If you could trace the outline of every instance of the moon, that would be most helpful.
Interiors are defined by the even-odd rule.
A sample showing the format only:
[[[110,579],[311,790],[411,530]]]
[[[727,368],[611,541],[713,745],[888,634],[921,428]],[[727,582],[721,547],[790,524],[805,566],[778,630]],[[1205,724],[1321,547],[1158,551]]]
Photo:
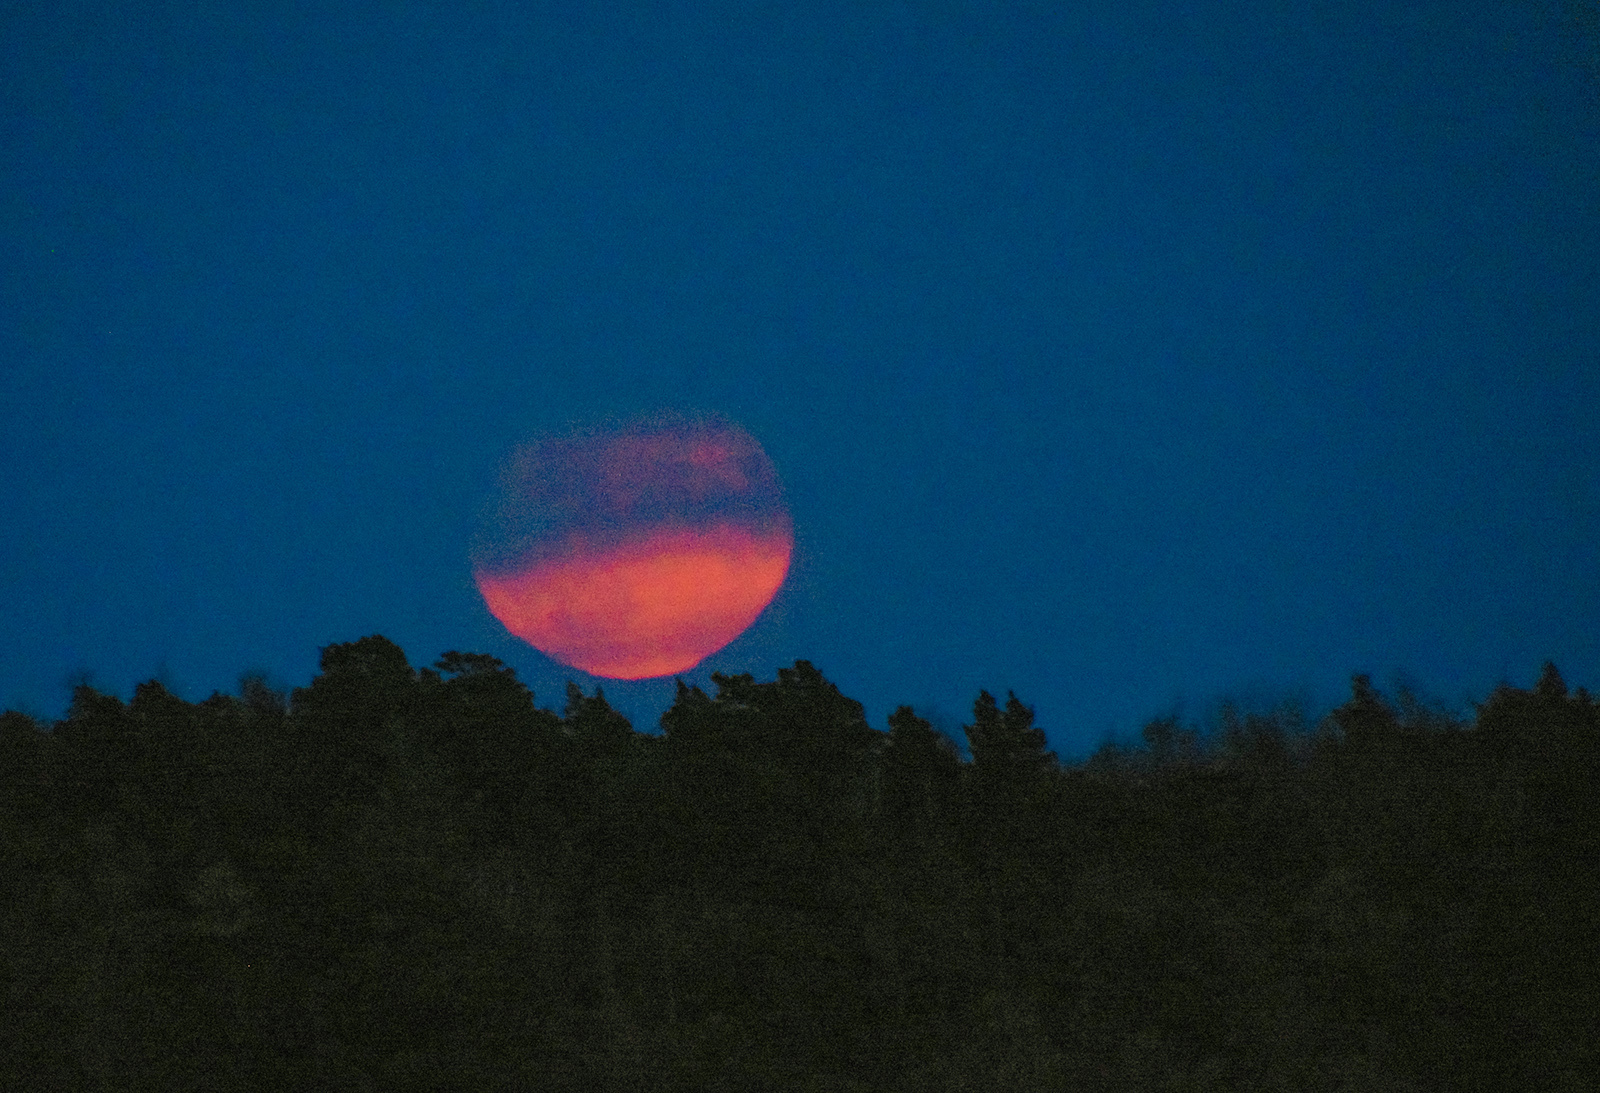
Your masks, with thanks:
[[[538,441],[518,449],[502,471],[500,492],[473,551],[473,578],[488,610],[508,631],[560,663],[606,678],[635,680],[683,673],[736,638],[760,616],[786,580],[793,552],[793,528],[772,464],[754,438],[738,427],[717,420],[637,424]]]

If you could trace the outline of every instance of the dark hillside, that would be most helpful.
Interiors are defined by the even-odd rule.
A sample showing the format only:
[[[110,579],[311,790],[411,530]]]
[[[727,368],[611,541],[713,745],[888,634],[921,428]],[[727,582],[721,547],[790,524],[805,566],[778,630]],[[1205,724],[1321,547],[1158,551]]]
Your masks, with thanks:
[[[83,686],[60,723],[0,716],[0,1088],[36,1090],[532,1089],[789,1090],[1577,1090],[1600,1069],[1600,706],[1548,666],[1535,689],[1499,688],[1464,723],[1382,695],[1358,675],[1349,700],[1320,725],[1226,711],[1222,731],[1207,739],[1169,719],[1145,727],[1145,747],[1061,765],[1024,702],[979,694],[966,733],[971,760],[906,706],[878,733],[857,704],[802,660],[770,681],[716,675],[716,695],[682,685],[658,737],[637,733],[604,699],[570,686],[558,717],[493,657],[451,652],[423,670],[377,636],[325,648],[318,678],[287,696],[247,679],[241,693],[188,704],[151,681],[126,702]]]

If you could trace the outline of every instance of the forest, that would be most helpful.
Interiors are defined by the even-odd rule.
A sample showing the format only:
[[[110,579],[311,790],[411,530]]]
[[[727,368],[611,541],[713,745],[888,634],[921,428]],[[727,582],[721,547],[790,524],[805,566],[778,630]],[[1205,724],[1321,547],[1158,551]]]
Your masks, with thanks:
[[[326,647],[312,683],[283,695],[257,677],[192,704],[147,681],[126,701],[80,684],[60,722],[0,715],[0,1090],[197,1090],[883,1091],[1586,1090],[1600,1068],[1600,704],[1547,663],[1532,690],[1501,685],[1463,719],[1353,678],[1349,700],[1313,725],[1291,711],[1224,714],[1206,733],[1170,717],[1145,725],[1139,746],[1108,745],[1081,763],[1060,763],[1022,700],[978,694],[962,748],[903,705],[882,730],[806,660],[766,681],[715,674],[715,696],[681,682],[657,734],[637,732],[603,697],[568,684],[563,714],[542,708],[511,668],[486,655],[451,652],[419,670],[393,642],[374,636]]]

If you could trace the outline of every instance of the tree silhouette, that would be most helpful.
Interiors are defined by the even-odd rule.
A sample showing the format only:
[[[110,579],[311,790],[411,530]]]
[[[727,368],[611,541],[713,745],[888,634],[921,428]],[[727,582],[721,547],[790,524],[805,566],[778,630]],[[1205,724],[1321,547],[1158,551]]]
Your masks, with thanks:
[[[0,833],[11,834],[20,831],[22,826],[44,817],[50,797],[49,740],[34,719],[17,711],[0,712],[0,811]]]
[[[1600,728],[1594,701],[1547,663],[1533,688],[1498,687],[1466,722],[1385,697],[1358,675],[1349,699],[1313,731],[1290,712],[1223,715],[1222,731],[1203,741],[1170,717],[1146,725],[1146,748],[1063,767],[1025,704],[980,691],[967,732],[971,761],[906,705],[890,714],[885,734],[805,660],[771,679],[714,674],[715,698],[681,682],[659,738],[636,733],[601,693],[570,686],[558,717],[494,657],[451,651],[417,672],[394,644],[376,635],[324,648],[320,674],[286,701],[258,677],[193,704],[148,681],[126,702],[81,685],[64,719],[47,728],[17,713],[0,718],[0,1088],[502,1088],[1045,1089],[1579,1088],[1600,1065],[1598,904]]]
[[[960,786],[960,760],[953,742],[934,730],[930,722],[915,715],[912,707],[902,705],[889,718],[889,742],[883,753],[882,808],[891,830],[902,842],[937,836],[940,828],[954,818]]]
[[[309,735],[322,764],[316,789],[336,799],[368,796],[379,786],[394,749],[404,738],[404,723],[420,698],[417,675],[397,644],[375,634],[355,642],[329,645],[321,651],[320,673],[307,688],[296,688],[291,697],[291,708],[301,731]]]
[[[725,831],[730,825],[775,838],[803,837],[814,841],[848,837],[847,828],[858,832],[873,806],[877,775],[871,763],[881,736],[869,728],[860,704],[841,695],[808,661],[797,661],[793,669],[780,669],[774,682],[757,684],[752,675],[712,675],[719,694],[711,700],[698,688],[679,684],[678,700],[662,719],[668,755],[685,787],[697,787],[696,795],[710,810],[702,818]]]
[[[965,728],[975,773],[984,785],[993,789],[1030,787],[1041,775],[1055,768],[1058,762],[1054,753],[1047,750],[1044,731],[1033,726],[1034,711],[1019,701],[1014,692],[1010,693],[1003,713],[998,709],[995,698],[986,691],[981,691],[973,709],[974,723]]]
[[[425,744],[442,765],[441,776],[459,779],[454,791],[475,842],[485,849],[515,841],[519,830],[547,830],[554,821],[554,802],[565,789],[559,718],[546,710],[535,709],[535,696],[511,668],[492,656],[451,651],[443,654],[430,670],[419,672],[427,712],[420,717]]]
[[[597,687],[594,696],[585,696],[577,685],[569,681],[567,685],[567,702],[564,719],[566,729],[582,750],[599,758],[618,756],[629,747],[633,734],[632,726],[625,717],[611,708],[601,688]]]
[[[1343,733],[1345,742],[1354,751],[1367,752],[1380,748],[1393,741],[1400,731],[1400,725],[1396,713],[1371,684],[1370,675],[1357,674],[1352,677],[1352,694],[1350,700],[1332,712],[1331,717]]]

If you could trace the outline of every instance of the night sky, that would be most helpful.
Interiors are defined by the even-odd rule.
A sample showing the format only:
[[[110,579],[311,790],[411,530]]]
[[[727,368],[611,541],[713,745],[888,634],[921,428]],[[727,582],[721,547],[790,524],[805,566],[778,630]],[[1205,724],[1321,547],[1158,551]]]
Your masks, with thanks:
[[[725,417],[756,436],[776,466],[796,528],[790,581],[754,627],[687,678],[813,662],[880,727],[905,702],[957,737],[979,689],[1022,697],[1065,760],[1168,711],[1199,719],[1225,696],[1260,705],[1298,696],[1314,714],[1344,700],[1354,671],[1461,708],[1503,679],[1527,687],[1550,658],[1574,686],[1600,687],[1600,44],[1593,15],[1570,3],[809,4],[119,3],[5,4],[0,33],[0,704],[55,719],[80,675],[122,698],[152,676],[195,701],[257,669],[284,689],[310,681],[322,646],[381,632],[423,667],[450,649],[500,656],[557,710],[572,677],[654,732],[674,681],[602,682],[558,665],[504,632],[474,590],[468,552],[502,460],[529,437],[657,411]]]

